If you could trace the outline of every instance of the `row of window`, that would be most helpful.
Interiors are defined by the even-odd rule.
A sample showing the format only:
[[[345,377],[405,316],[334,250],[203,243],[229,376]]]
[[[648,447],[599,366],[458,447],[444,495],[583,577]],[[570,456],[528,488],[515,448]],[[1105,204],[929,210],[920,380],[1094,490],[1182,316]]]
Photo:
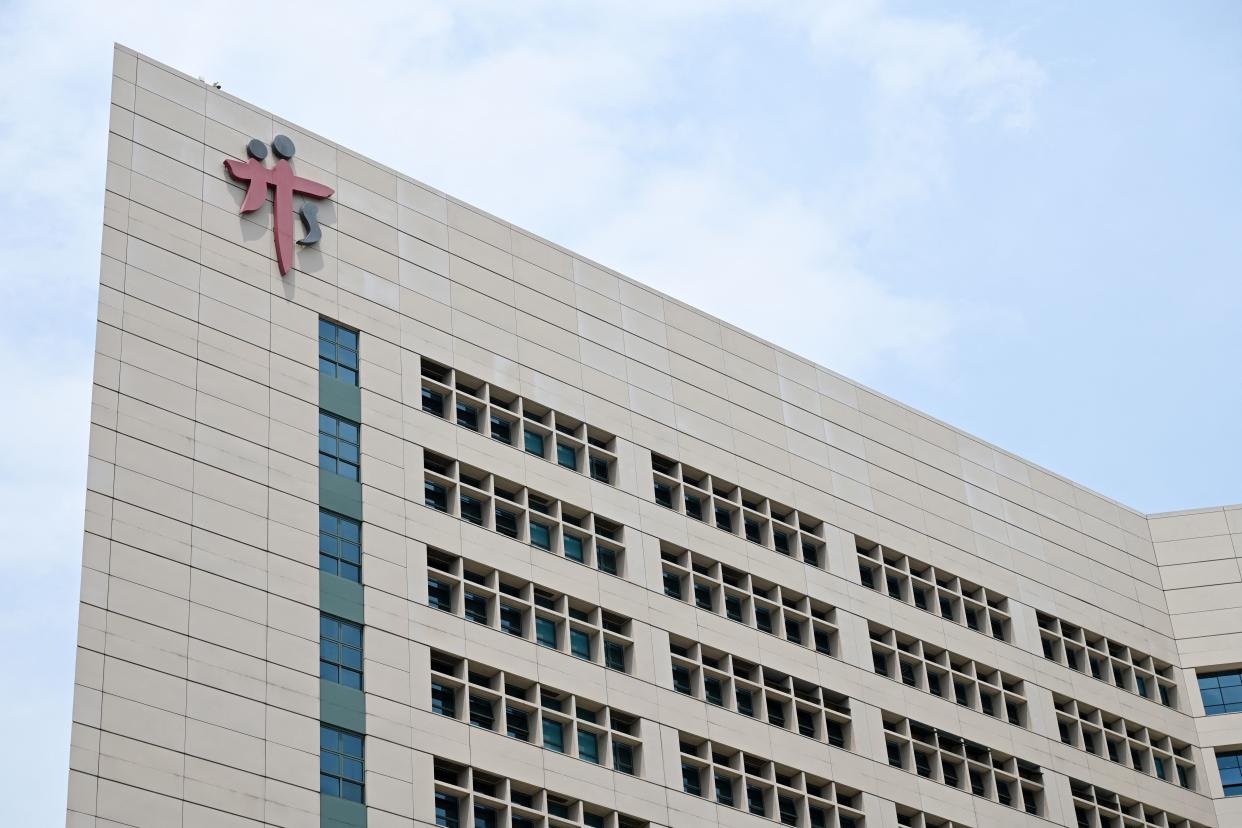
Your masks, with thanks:
[[[679,738],[683,790],[691,795],[712,798],[720,805],[744,809],[752,814],[776,820],[785,825],[813,828],[864,828],[861,793],[794,768],[687,733],[680,733]]]
[[[698,554],[662,544],[662,582],[665,595],[685,602],[691,595],[697,607],[831,656],[838,653],[838,630],[834,607],[777,584],[768,582]]]
[[[575,598],[557,593],[498,570],[489,570],[438,550],[428,549],[428,602],[430,606],[556,650],[624,672],[631,670],[632,644],[629,619]]]
[[[482,664],[434,651],[431,658],[431,688],[433,712],[523,741],[539,744],[544,748],[631,775],[640,774],[641,738],[639,718],[606,706]]]
[[[421,404],[424,411],[511,446],[519,446],[526,452],[611,485],[616,483],[616,436],[444,365],[422,358],[421,363]]]
[[[825,549],[825,524],[822,520],[665,457],[652,453],[654,497],[658,504],[779,553],[819,568],[827,568]]]
[[[435,824],[444,828],[460,828],[464,825],[472,825],[476,828],[591,828],[647,828],[648,822],[620,812],[510,779],[487,774],[474,768],[435,758],[434,763],[435,801]]]
[[[900,681],[906,685],[943,698],[952,698],[957,704],[1009,722],[1020,727],[1027,727],[1027,705],[1023,680],[983,664],[882,626],[871,623],[870,631],[873,666],[876,673]]]
[[[624,571],[623,526],[590,512],[441,455],[426,450],[424,454],[425,484],[424,501],[427,506],[474,524],[613,575],[622,575]]]
[[[1043,612],[1037,612],[1043,657],[1109,684],[1172,708],[1177,708],[1176,687],[1172,665],[1125,645]]]
[[[888,763],[936,782],[1036,815],[1043,814],[1043,791],[1042,771],[1037,765],[993,750],[980,744],[887,711],[883,716]]]
[[[1190,788],[1194,787],[1195,771],[1189,744],[1071,698],[1054,693],[1054,699],[1060,740],[1064,743],[1149,775]]]
[[[1114,792],[1070,777],[1070,785],[1077,828],[1206,828],[1200,824],[1126,797],[1120,796]]]
[[[952,573],[860,538],[855,538],[861,585],[976,631],[985,632],[998,640],[1011,641],[1011,619],[1006,596],[965,580]]]
[[[729,653],[713,650],[699,643],[684,639],[671,638],[670,652],[674,690],[706,702],[843,749],[851,747],[851,711],[849,698],[845,695],[767,667],[748,662]]]

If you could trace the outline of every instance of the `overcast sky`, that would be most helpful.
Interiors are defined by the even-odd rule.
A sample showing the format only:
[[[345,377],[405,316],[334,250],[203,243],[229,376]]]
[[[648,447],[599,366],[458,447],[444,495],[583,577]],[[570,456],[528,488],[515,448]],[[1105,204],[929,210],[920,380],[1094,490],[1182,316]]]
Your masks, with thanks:
[[[172,16],[169,3],[82,4],[0,0],[0,293],[8,321],[0,330],[11,385],[0,417],[1,635],[0,702],[8,749],[0,752],[4,825],[62,824],[112,40],[116,40],[577,251],[1142,511],[1158,511],[1242,502],[1242,282],[1242,4],[1125,2],[892,3],[702,2],[532,2],[210,3]]]

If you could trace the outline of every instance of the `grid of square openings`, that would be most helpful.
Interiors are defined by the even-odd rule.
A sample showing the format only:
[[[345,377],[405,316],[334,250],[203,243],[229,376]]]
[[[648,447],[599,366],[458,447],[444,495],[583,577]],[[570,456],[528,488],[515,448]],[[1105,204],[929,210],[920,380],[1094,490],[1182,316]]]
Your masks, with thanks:
[[[1172,665],[1043,612],[1038,612],[1037,617],[1043,654],[1045,658],[1091,676],[1096,679],[1177,710],[1176,686]]]
[[[670,638],[670,647],[674,690],[706,702],[843,749],[851,749],[851,712],[849,697],[813,683],[744,660],[730,653],[713,650],[689,639]]]
[[[1201,824],[1117,794],[1108,790],[1070,777],[1070,786],[1077,828],[1206,828]]]
[[[825,524],[822,520],[665,457],[652,453],[655,500],[658,504],[782,554],[826,570]]]
[[[698,607],[830,656],[838,654],[838,631],[835,608],[790,589],[729,567],[697,553],[662,544],[661,550],[663,589],[665,594],[678,600],[692,601]]]
[[[320,675],[322,679],[358,690],[362,690],[363,655],[362,626],[321,612],[320,627]]]
[[[641,773],[641,727],[639,718],[604,705],[480,663],[433,650],[431,657],[431,688],[433,712],[557,752],[630,775]]]
[[[320,410],[319,415],[319,465],[322,470],[337,474],[354,481],[359,480],[359,451],[360,429],[359,424],[345,418]]]
[[[1027,703],[1023,680],[983,664],[877,624],[869,624],[873,667],[876,673],[937,696],[950,699],[963,706],[1021,727],[1027,727]]]
[[[855,537],[861,583],[867,587],[953,622],[1004,641],[1011,641],[1011,619],[1006,596],[965,580],[943,569],[935,567],[870,541]]]
[[[590,512],[533,491],[520,485],[430,451],[424,451],[425,484],[425,505],[474,524],[613,575],[622,575],[624,571],[623,526]]]
[[[898,805],[896,806],[897,824],[903,828],[973,828],[965,823],[957,822],[934,816],[925,812]]]
[[[321,374],[335,378],[352,385],[358,385],[358,332],[322,318],[319,321],[319,369]]]
[[[585,828],[646,828],[650,822],[600,806],[503,777],[499,777],[436,757],[434,761],[435,803],[435,824],[447,828],[460,828],[464,825],[472,825],[476,828]]]
[[[1201,673],[1197,675],[1197,681],[1206,715],[1210,716],[1242,711],[1242,670],[1234,670],[1211,673]]]
[[[1044,791],[1041,768],[1035,764],[992,750],[987,747],[893,713],[884,712],[884,733],[889,764],[916,773],[920,776],[1035,815],[1042,815]]]
[[[354,582],[360,582],[360,567],[361,525],[357,520],[321,508],[319,515],[319,558],[321,571],[336,575]]]
[[[751,814],[778,821],[782,824],[815,828],[861,828],[865,825],[860,792],[791,767],[684,732],[678,734],[683,791],[690,794],[712,799],[720,805],[745,810]]]
[[[430,606],[556,650],[624,672],[632,667],[631,620],[578,599],[565,596],[497,570],[489,569],[434,549],[428,549],[428,602]]]
[[[1061,694],[1053,694],[1060,740],[1066,744],[1185,788],[1193,789],[1195,784],[1195,769],[1189,744]]]
[[[611,485],[616,483],[616,436],[443,365],[421,358],[421,403],[424,411],[506,444]]]

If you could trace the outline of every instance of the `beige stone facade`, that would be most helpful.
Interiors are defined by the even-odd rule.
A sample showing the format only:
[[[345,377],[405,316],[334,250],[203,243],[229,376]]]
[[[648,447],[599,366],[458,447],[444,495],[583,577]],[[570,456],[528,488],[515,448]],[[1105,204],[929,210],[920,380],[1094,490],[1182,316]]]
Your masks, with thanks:
[[[1224,798],[1214,752],[1242,745],[1242,714],[1206,715],[1195,675],[1242,665],[1242,507],[1150,516],[1133,511],[140,55],[116,48],[112,92],[68,811],[69,826],[434,826],[437,803],[456,802],[461,826],[709,826],[1205,826],[1242,826],[1242,799]],[[325,395],[317,354],[321,318],[359,332],[361,588],[355,593],[321,572],[321,510],[342,492],[318,460]],[[336,190],[321,206],[324,237],[281,278],[274,257],[271,204],[248,216],[222,162],[282,133],[296,142],[295,170]],[[322,615],[358,596],[364,708],[321,677]],[[352,809],[321,793],[322,722],[332,719],[365,740],[364,804]]]

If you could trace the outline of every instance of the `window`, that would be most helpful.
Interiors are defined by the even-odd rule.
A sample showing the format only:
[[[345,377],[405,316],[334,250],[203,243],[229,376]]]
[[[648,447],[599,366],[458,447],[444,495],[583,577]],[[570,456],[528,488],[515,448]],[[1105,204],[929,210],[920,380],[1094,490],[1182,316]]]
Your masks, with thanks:
[[[605,641],[604,646],[604,655],[605,665],[607,668],[624,672],[626,668],[625,665],[625,648],[620,644],[613,641]]]
[[[631,745],[614,741],[612,746],[614,770],[631,775],[635,773],[633,750]]]
[[[361,735],[327,725],[321,724],[320,761],[321,793],[359,803],[364,802],[364,766],[363,739]]]
[[[320,510],[319,558],[320,562],[320,570],[356,582],[360,582],[360,525],[357,521],[326,510]]]
[[[565,557],[571,560],[581,563],[585,561],[583,542],[579,537],[566,533],[563,538],[563,542]]]
[[[657,480],[654,484],[654,497],[657,504],[672,509],[672,490],[670,486]]]
[[[598,751],[598,737],[593,733],[579,730],[578,735],[578,752],[579,758],[596,764],[600,763]]]
[[[452,589],[450,584],[433,577],[428,577],[428,605],[433,608],[452,612]]]
[[[748,809],[751,814],[762,816],[766,816],[766,809],[763,789],[755,786],[747,786],[747,799]]]
[[[319,323],[319,369],[321,374],[335,378],[352,385],[358,385],[358,333],[328,320],[320,318]]]
[[[422,410],[426,412],[442,418],[445,416],[444,411],[444,396],[440,393],[431,389],[426,388],[422,388],[421,393],[421,404]]]
[[[349,420],[341,418],[321,410],[319,416],[319,464],[321,469],[334,473],[355,481],[359,479],[359,425]]]
[[[567,468],[577,470],[578,457],[577,450],[571,446],[558,442],[556,446],[557,463],[562,466]]]
[[[528,714],[524,711],[518,709],[511,706],[506,706],[506,733],[509,737],[518,739],[524,741],[529,741],[530,735]]]
[[[570,651],[573,656],[588,660],[591,658],[591,647],[590,636],[586,633],[577,629],[570,629]]]
[[[497,811],[492,808],[476,804],[474,807],[474,828],[497,828]]]
[[[682,582],[680,577],[675,573],[667,571],[663,573],[663,587],[664,593],[668,596],[679,600],[683,600]]]
[[[715,678],[704,678],[704,689],[706,701],[711,704],[718,706],[723,706],[723,687],[721,681]]]
[[[432,711],[437,714],[456,719],[456,691],[452,688],[437,682],[433,681],[431,686],[432,702]]]
[[[701,778],[701,769],[683,762],[682,769],[683,791],[695,796],[702,796],[700,776]]]
[[[362,628],[356,624],[328,615],[321,614],[320,629],[320,672],[323,679],[355,689],[362,689]]]
[[[601,547],[596,549],[596,565],[599,570],[607,574],[616,575],[619,573],[616,552],[611,549]]]
[[[494,415],[490,417],[491,433],[491,438],[507,444],[512,444],[512,423],[508,420]]]
[[[710,586],[695,583],[694,588],[695,606],[708,611],[713,611],[712,592]]]
[[[551,551],[551,536],[549,527],[541,523],[532,520],[529,525],[530,539],[530,543],[535,546],[546,551]]]
[[[442,512],[448,512],[447,490],[442,486],[431,481],[425,481],[424,499],[425,505]]]
[[[738,688],[735,693],[737,708],[738,712],[744,715],[754,717],[754,712],[752,691]]]
[[[493,731],[495,725],[492,701],[472,694],[469,699],[469,720],[471,725]]]
[[[460,515],[463,520],[479,526],[483,526],[483,520],[482,503],[479,499],[465,494],[460,495]]]
[[[543,748],[562,753],[564,752],[564,746],[563,725],[559,722],[545,719],[542,726],[543,738]]]
[[[1242,751],[1234,751],[1226,752],[1216,751],[1216,758],[1225,797],[1242,796]]]
[[[1216,715],[1242,711],[1242,670],[1198,675],[1198,682],[1206,715]]]
[[[524,430],[524,448],[526,452],[542,457],[544,456],[544,437],[541,435],[528,430]]]
[[[459,804],[456,798],[438,791],[435,795],[435,824],[447,828],[459,828]]]
[[[516,513],[497,507],[495,510],[495,525],[496,531],[509,537],[513,538],[517,538],[519,534],[518,525],[518,517]]]
[[[476,432],[479,430],[479,410],[474,406],[460,401],[456,403],[457,423],[458,425]]]
[[[523,635],[523,614],[521,609],[505,604],[501,604],[500,611],[500,626],[503,632],[519,637]]]
[[[589,472],[591,477],[599,482],[610,483],[610,465],[608,461],[601,457],[593,456],[589,458]]]
[[[557,627],[556,623],[548,619],[541,617],[537,617],[535,625],[536,629],[536,637],[537,643],[543,646],[551,648],[557,648]]]
[[[678,665],[673,665],[673,686],[675,691],[689,695],[692,693],[690,672],[688,668]]]
[[[725,776],[716,775],[714,781],[715,795],[717,803],[731,807],[734,807],[733,785],[731,780]]]
[[[464,597],[464,612],[466,619],[477,623],[488,624],[488,603],[486,598],[466,590]]]

